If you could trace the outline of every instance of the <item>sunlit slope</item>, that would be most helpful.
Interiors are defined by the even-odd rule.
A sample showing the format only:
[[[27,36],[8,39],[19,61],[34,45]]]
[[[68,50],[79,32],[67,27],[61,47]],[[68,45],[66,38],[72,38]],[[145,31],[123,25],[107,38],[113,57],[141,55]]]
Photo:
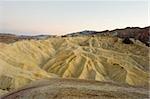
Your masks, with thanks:
[[[35,41],[20,41],[22,42],[18,42],[11,44],[0,44],[0,89],[7,90],[15,89],[27,84],[31,82],[32,81],[43,78],[47,78],[56,77],[56,75],[49,73],[48,73],[40,68],[40,64],[50,57],[49,54],[52,52],[51,47],[47,46],[50,45],[43,42],[43,44],[39,42]]]
[[[135,85],[144,86],[148,84],[149,65],[148,54],[148,47],[146,47],[139,42],[138,41],[133,44],[123,44],[119,38],[113,37],[104,36],[100,37],[89,37],[83,36],[85,37],[68,37],[62,38],[60,37],[52,38],[45,40],[29,40],[21,41],[10,44],[0,44],[0,89],[12,88],[12,87],[24,85],[32,81],[37,79],[54,77],[57,75],[64,78],[72,78],[87,79],[91,79],[101,81],[109,81],[121,83],[126,83],[131,85]]]

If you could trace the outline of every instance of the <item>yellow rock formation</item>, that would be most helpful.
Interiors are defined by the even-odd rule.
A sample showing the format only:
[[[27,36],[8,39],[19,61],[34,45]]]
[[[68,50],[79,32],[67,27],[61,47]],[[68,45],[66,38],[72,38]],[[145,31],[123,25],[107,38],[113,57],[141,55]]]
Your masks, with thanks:
[[[87,79],[95,80],[100,81],[106,81],[115,82],[123,84],[127,84],[137,86],[147,86],[149,83],[148,78],[149,80],[149,58],[148,56],[149,48],[145,46],[138,42],[134,42],[134,44],[123,44],[120,38],[114,37],[103,36],[99,37],[91,37],[85,36],[83,37],[66,37],[62,38],[60,37],[50,38],[46,40],[26,40],[13,43],[7,44],[0,43],[0,89],[5,90],[12,90],[18,88],[38,79],[44,79],[56,77],[68,78]]]

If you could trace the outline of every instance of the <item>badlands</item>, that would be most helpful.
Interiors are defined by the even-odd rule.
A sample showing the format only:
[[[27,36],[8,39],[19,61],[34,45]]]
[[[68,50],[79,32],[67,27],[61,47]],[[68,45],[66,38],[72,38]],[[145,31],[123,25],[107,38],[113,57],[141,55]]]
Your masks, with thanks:
[[[0,43],[0,99],[148,99],[149,85],[149,47],[140,41],[131,39],[132,44],[128,44],[122,43],[123,39],[116,36],[107,35],[95,36],[84,35],[80,36],[70,36],[60,37],[62,36],[54,37],[50,37],[45,39],[37,40],[33,39],[27,40],[21,40],[11,43]]]

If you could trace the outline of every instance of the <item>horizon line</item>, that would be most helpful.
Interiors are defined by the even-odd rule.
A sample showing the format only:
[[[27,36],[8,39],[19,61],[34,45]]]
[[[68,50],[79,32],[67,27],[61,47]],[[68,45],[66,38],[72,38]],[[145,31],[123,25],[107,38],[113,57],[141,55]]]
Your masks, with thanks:
[[[34,34],[30,32],[25,32],[27,33],[23,32],[25,33],[21,32],[14,33],[12,32],[0,32],[0,34],[4,34],[8,35],[8,34],[12,35],[21,36],[33,36],[44,35],[48,35],[57,36],[61,36],[69,34],[74,33],[85,31],[94,31],[98,32],[107,31],[105,30],[111,31],[119,29],[133,28],[142,28],[140,29],[150,27],[150,25],[146,26],[142,26],[144,27],[136,26],[132,26],[126,27],[122,28],[124,27],[120,28],[111,29],[109,30],[110,29],[98,30],[92,30],[88,29],[90,30],[86,29],[80,31],[72,32],[69,33],[69,32],[65,34],[59,34],[61,35],[55,34],[48,34],[45,32],[47,34],[44,34],[40,33],[42,34],[37,33],[34,35]],[[32,34],[27,34],[30,33]],[[49,33],[51,33],[50,31]],[[44,33],[44,32],[43,31],[43,33]],[[18,34],[19,33],[21,34]]]

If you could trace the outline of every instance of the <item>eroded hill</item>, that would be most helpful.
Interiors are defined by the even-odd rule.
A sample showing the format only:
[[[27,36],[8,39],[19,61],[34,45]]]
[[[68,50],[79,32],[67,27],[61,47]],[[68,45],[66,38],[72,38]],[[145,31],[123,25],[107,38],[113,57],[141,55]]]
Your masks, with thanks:
[[[86,79],[99,81],[114,82],[122,84],[127,84],[135,86],[148,86],[149,82],[149,58],[148,51],[149,53],[149,48],[139,41],[137,41],[132,44],[126,44],[122,43],[122,39],[116,37],[108,36],[104,36],[94,37],[86,36],[82,37],[59,37],[51,38],[44,40],[25,40],[13,43],[8,44],[0,43],[0,89],[7,91],[13,90],[23,86],[33,81],[40,79],[45,79],[62,77],[63,78],[69,78]]]

